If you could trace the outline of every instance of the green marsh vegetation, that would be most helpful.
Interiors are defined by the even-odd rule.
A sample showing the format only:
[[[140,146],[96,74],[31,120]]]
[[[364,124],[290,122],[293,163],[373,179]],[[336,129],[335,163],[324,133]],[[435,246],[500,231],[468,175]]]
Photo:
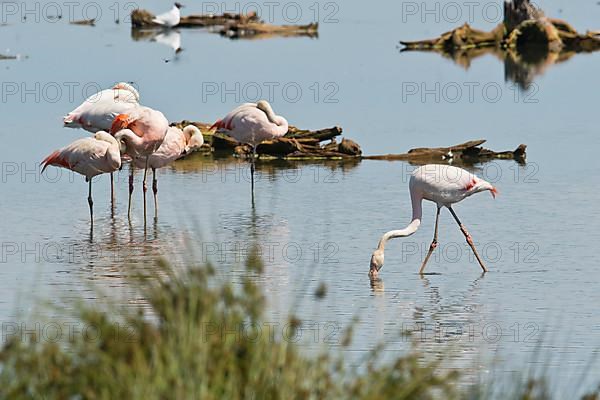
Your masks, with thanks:
[[[263,293],[253,278],[264,270],[260,257],[250,255],[247,260],[246,273],[240,286],[219,282],[211,265],[178,271],[162,261],[154,273],[127,277],[147,301],[145,311],[107,303],[102,306],[81,301],[74,308],[74,317],[84,326],[94,326],[94,332],[87,335],[69,335],[67,340],[54,341],[16,334],[7,338],[0,353],[0,399],[325,399],[482,399],[497,391],[487,385],[465,388],[458,384],[461,372],[440,368],[440,362],[426,362],[416,349],[389,362],[380,360],[386,346],[375,346],[360,367],[349,367],[344,358],[344,349],[351,343],[352,325],[344,331],[339,352],[324,350],[318,354],[307,354],[300,344],[251,330],[266,321]],[[524,379],[503,391],[502,398],[523,399],[541,399],[552,398],[543,381]],[[244,335],[223,335],[221,328],[230,330],[246,326]],[[290,328],[295,329],[303,323],[290,315]],[[326,288],[320,285],[315,296],[326,296]],[[585,399],[598,399],[595,393]]]

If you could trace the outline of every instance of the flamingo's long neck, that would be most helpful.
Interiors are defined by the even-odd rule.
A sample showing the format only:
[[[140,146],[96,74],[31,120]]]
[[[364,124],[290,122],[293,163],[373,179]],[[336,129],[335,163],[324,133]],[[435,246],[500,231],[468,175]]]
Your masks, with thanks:
[[[412,213],[412,220],[406,228],[399,230],[393,230],[388,232],[383,235],[378,244],[378,250],[384,251],[385,246],[387,242],[391,239],[399,237],[406,237],[411,235],[417,231],[420,225],[422,216],[422,197],[419,195],[411,191]]]
[[[134,158],[138,157],[141,155],[136,153],[136,149],[143,147],[144,143],[143,139],[138,136],[132,131],[129,129],[123,129],[116,134],[115,138],[118,142],[125,139],[126,146],[125,153]]]
[[[258,108],[264,112],[270,122],[280,127],[285,125],[287,128],[287,121],[283,117],[275,115],[275,114],[271,106],[268,103],[263,106]]]

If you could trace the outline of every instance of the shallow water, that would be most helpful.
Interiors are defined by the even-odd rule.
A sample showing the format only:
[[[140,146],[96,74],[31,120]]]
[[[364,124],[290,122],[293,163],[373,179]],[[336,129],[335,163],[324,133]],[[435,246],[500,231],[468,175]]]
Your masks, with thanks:
[[[267,295],[271,321],[285,334],[285,316],[291,310],[306,322],[302,339],[312,348],[337,347],[344,327],[357,315],[360,319],[350,351],[357,359],[380,340],[389,343],[388,357],[410,349],[409,330],[431,358],[450,351],[452,364],[466,369],[471,379],[537,368],[562,379],[557,391],[585,390],[596,384],[591,376],[580,386],[574,377],[600,366],[594,357],[600,332],[596,251],[600,215],[595,206],[600,168],[596,158],[600,142],[596,130],[598,54],[580,55],[545,70],[526,94],[504,79],[504,64],[491,55],[474,60],[468,70],[436,54],[398,53],[397,41],[433,37],[464,22],[469,8],[460,22],[444,20],[442,4],[438,15],[413,15],[406,10],[407,3],[380,2],[367,6],[358,2],[326,3],[300,1],[301,23],[313,22],[315,3],[322,19],[318,39],[302,38],[233,41],[203,30],[180,30],[183,51],[177,55],[161,43],[132,40],[128,23],[114,24],[112,5],[100,5],[102,16],[95,27],[68,25],[65,17],[56,22],[29,14],[26,21],[3,13],[1,54],[20,54],[19,60],[1,60],[2,90],[0,233],[0,317],[3,339],[31,313],[52,319],[36,307],[36,299],[99,298],[89,282],[101,285],[104,294],[135,307],[142,302],[122,277],[132,264],[152,269],[157,257],[166,257],[177,265],[208,260],[218,265],[221,279],[239,281],[248,247],[259,246],[267,264],[261,281]],[[117,175],[117,206],[111,219],[107,177],[94,180],[96,225],[91,235],[86,201],[87,187],[81,177],[51,169],[40,178],[36,163],[53,150],[85,134],[81,131],[63,129],[60,118],[95,90],[119,81],[135,81],[145,104],[162,110],[171,121],[190,119],[212,122],[240,102],[256,100],[258,88],[291,123],[306,129],[342,125],[346,136],[360,143],[365,154],[398,153],[413,147],[452,145],[469,139],[486,138],[491,149],[511,150],[521,143],[529,145],[526,167],[504,160],[476,167],[474,171],[498,185],[500,196],[477,195],[454,207],[473,236],[492,272],[482,276],[449,212],[442,211],[439,246],[427,269],[431,274],[419,277],[417,270],[432,238],[435,206],[426,203],[422,227],[413,237],[389,243],[381,282],[373,289],[367,277],[369,256],[383,231],[405,226],[411,214],[406,183],[413,166],[400,162],[364,161],[356,164],[259,161],[255,211],[250,205],[249,167],[243,162],[197,155],[159,172],[160,217],[143,228],[139,174],[132,224],[126,218],[127,167]],[[566,19],[581,31],[598,28],[600,9],[593,1],[576,7],[565,0],[539,3],[549,15]],[[481,15],[488,3],[480,3],[471,22],[476,27],[489,30],[499,21]],[[322,281],[327,285],[327,297],[319,301],[313,293]],[[156,11],[167,7],[166,2],[150,1],[143,7]],[[289,23],[276,8],[274,22]],[[189,5],[185,12],[202,12],[200,6]],[[538,341],[543,342],[541,357],[535,358]],[[82,8],[75,8],[75,19],[83,18]]]

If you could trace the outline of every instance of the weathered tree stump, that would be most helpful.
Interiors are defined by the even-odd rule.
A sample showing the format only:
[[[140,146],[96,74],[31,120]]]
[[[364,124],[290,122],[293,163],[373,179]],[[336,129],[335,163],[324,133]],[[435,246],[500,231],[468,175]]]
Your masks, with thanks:
[[[543,11],[536,7],[527,0],[514,0],[510,2],[504,2],[504,24],[508,32],[512,31],[524,21],[540,19],[544,17]]]
[[[472,59],[483,54],[493,53],[501,59],[508,60],[505,76],[517,82],[523,88],[527,88],[535,75],[553,63],[563,61],[580,52],[591,52],[600,50],[600,35],[596,32],[579,33],[565,21],[546,17],[542,10],[538,9],[528,0],[513,0],[504,4],[504,21],[490,32],[476,30],[465,24],[434,39],[414,41],[401,41],[402,51],[435,51],[468,68]]]

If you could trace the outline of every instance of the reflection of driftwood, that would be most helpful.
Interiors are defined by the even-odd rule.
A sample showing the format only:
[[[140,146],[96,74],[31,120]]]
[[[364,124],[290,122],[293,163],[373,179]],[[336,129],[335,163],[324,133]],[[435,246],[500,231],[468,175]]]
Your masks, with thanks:
[[[95,26],[95,17],[94,19],[80,20],[70,22],[70,24],[76,25]]]
[[[298,25],[288,25],[280,26],[268,24],[261,21],[255,12],[245,14],[237,14],[227,13],[219,15],[194,15],[182,17],[180,22],[176,28],[191,28],[224,27],[215,31],[222,35],[232,38],[244,38],[253,39],[277,36],[284,37],[301,36],[318,37],[318,24]],[[132,27],[135,30],[143,28],[159,28],[162,26],[153,22],[155,16],[151,13],[145,10],[138,9],[133,11],[131,15]]]
[[[600,36],[593,32],[583,34],[579,33],[565,21],[546,17],[543,12],[531,4],[529,0],[513,0],[504,5],[504,22],[489,32],[473,29],[467,24],[445,33],[434,39],[409,42],[405,41],[400,42],[404,47],[401,51],[438,51],[463,66],[468,67],[472,58],[491,52],[507,60],[505,76],[527,88],[535,76],[553,63],[566,60],[576,53],[600,51]]]
[[[514,151],[497,152],[480,147],[487,140],[475,140],[449,147],[437,148],[418,148],[410,150],[404,154],[393,154],[374,156],[365,156],[363,159],[395,161],[406,161],[417,164],[451,162],[454,164],[470,164],[489,161],[493,159],[513,159],[520,163],[525,162],[526,154],[526,145],[522,144]]]
[[[351,140],[344,138],[339,143],[334,139],[342,134],[342,128],[336,127],[313,131],[303,130],[290,126],[287,134],[282,138],[276,140],[263,142],[257,148],[257,154],[267,155],[289,159],[352,158],[360,157],[362,152],[359,145]],[[251,153],[251,147],[241,144],[232,138],[222,134],[210,131],[210,125],[198,122],[183,121],[174,125],[181,127],[190,124],[197,126],[202,132],[206,143],[216,151],[224,151],[233,152],[240,155],[247,155]]]
[[[298,25],[278,26],[261,23],[251,22],[253,23],[240,23],[228,24],[220,31],[221,35],[234,39],[262,39],[276,36],[283,37],[294,37],[305,36],[314,38],[318,37],[318,24]]]

